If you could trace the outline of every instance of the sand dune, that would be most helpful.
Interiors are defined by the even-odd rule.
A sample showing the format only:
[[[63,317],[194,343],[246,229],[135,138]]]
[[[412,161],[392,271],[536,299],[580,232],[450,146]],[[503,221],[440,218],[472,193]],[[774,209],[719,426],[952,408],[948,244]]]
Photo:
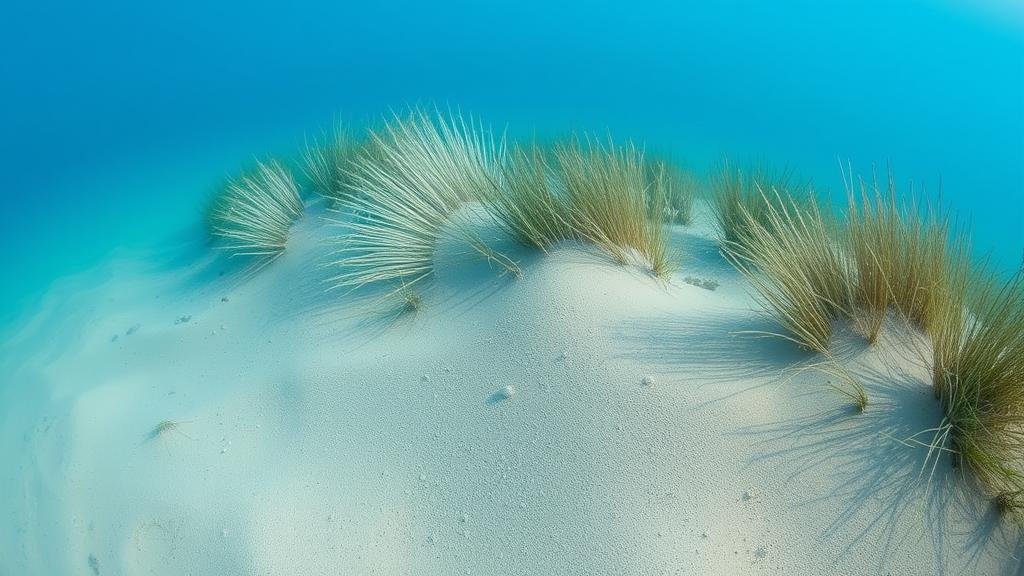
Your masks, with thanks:
[[[325,291],[323,261],[330,252],[322,208],[315,206],[302,218],[283,256],[251,276],[238,263],[204,250],[154,266],[131,254],[55,286],[36,312],[3,337],[0,397],[0,516],[0,574],[114,575],[527,574],[1021,574],[1021,532],[966,486],[944,458],[935,466],[909,439],[942,419],[929,384],[923,342],[894,320],[874,348],[839,332],[835,351],[866,386],[873,404],[860,415],[827,388],[828,374],[800,368],[812,360],[788,343],[747,333],[773,328],[751,299],[745,281],[719,256],[706,215],[673,231],[687,258],[668,284],[612,263],[591,248],[563,244],[545,255],[519,253],[523,279],[499,275],[484,262],[439,255],[436,277],[413,314],[381,305],[372,295]],[[718,282],[714,290],[695,285],[697,279]]]

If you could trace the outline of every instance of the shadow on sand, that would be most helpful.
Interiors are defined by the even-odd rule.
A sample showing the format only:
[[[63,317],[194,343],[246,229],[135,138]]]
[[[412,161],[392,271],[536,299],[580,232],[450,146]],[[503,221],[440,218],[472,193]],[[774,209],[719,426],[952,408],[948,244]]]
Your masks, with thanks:
[[[822,536],[848,538],[843,556],[852,555],[866,538],[884,538],[884,552],[869,572],[884,573],[886,565],[906,546],[930,545],[940,566],[961,566],[941,572],[945,574],[973,573],[982,557],[1005,557],[1005,574],[1019,574],[1024,551],[1021,529],[980,496],[969,475],[953,467],[948,454],[929,450],[915,442],[931,443],[931,434],[922,432],[936,427],[942,419],[941,410],[927,381],[927,366],[922,367],[920,351],[895,347],[881,351],[839,330],[834,353],[851,369],[866,390],[871,403],[863,414],[836,395],[837,408],[823,413],[809,414],[737,430],[743,444],[754,447],[751,463],[783,463],[790,472],[786,483],[823,478],[830,488],[818,495],[811,495],[797,506],[817,509],[821,501],[841,502],[840,510]],[[694,409],[764,386],[782,386],[779,390],[798,413],[810,394],[829,394],[821,373],[806,369],[822,359],[780,338],[764,338],[750,332],[779,332],[771,320],[749,310],[700,310],[699,315],[641,318],[613,328],[624,355],[699,386],[716,383],[741,382],[740,388],[697,404]],[[923,532],[905,530],[921,519],[925,522]]]

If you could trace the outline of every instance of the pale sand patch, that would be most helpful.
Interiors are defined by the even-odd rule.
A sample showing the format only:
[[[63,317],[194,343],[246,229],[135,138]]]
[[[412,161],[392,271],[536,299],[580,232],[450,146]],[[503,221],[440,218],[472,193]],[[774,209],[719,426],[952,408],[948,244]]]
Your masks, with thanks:
[[[930,481],[924,452],[898,442],[938,422],[939,409],[926,383],[928,373],[896,326],[873,351],[841,332],[836,346],[867,388],[872,403],[864,415],[853,414],[816,374],[795,371],[807,358],[786,343],[737,333],[773,327],[754,310],[745,285],[717,254],[704,212],[695,226],[675,230],[687,258],[669,285],[615,265],[594,251],[564,245],[545,255],[522,255],[523,279],[499,278],[484,263],[454,264],[441,253],[438,274],[416,311],[367,318],[354,295],[323,291],[324,228],[317,213],[305,216],[283,257],[252,277],[240,276],[237,265],[202,251],[158,266],[125,256],[103,269],[64,281],[2,342],[0,406],[0,563],[0,574],[92,574],[125,574],[311,574],[937,574],[1015,574],[1024,551],[1019,530],[1008,526],[942,461]],[[715,291],[684,283],[687,276],[718,281]],[[181,424],[152,438],[151,432],[165,419]]]

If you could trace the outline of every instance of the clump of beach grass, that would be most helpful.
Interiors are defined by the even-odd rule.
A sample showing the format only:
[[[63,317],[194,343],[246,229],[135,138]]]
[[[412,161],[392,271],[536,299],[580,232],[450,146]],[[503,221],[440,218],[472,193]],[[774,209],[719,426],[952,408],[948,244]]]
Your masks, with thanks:
[[[472,228],[453,217],[466,202],[478,200],[493,182],[504,153],[504,143],[494,139],[489,130],[457,114],[447,117],[416,110],[403,117],[396,116],[379,130],[370,132],[368,144],[355,155],[346,174],[353,192],[343,206],[353,214],[335,265],[341,270],[331,280],[335,286],[357,287],[376,282],[400,281],[403,286],[412,286],[430,277],[434,270],[434,255],[440,239],[447,233],[467,243],[470,247],[504,272],[520,274],[515,263],[483,242]]]
[[[580,237],[598,246],[620,264],[639,264],[646,267],[653,276],[666,278],[676,265],[668,244],[669,232],[662,219],[667,203],[664,188],[650,183],[642,152],[632,145],[617,146],[611,141],[604,145],[589,139],[582,143],[574,138],[555,147],[554,153],[560,184],[570,207],[574,228]]]
[[[1005,512],[1023,512],[1021,495],[1024,491],[1024,270],[1003,282],[979,271],[972,271],[964,256],[953,259],[943,313],[932,319],[931,333],[933,349],[933,386],[944,410],[944,419],[936,430],[932,448],[951,451],[955,463],[972,473],[984,490]]]
[[[557,242],[576,237],[570,203],[567,198],[553,187],[553,173],[547,162],[544,150],[535,144],[528,147],[515,147],[502,167],[494,184],[481,197],[482,202],[499,227],[519,244],[545,251]]]
[[[278,162],[273,160],[268,162],[258,162],[254,168],[233,179],[229,180],[213,200],[208,216],[208,225],[211,234],[223,242],[223,248],[236,256],[249,256],[272,260],[281,254],[285,249],[293,222],[300,216],[303,206],[297,186],[290,172]]]
[[[360,146],[339,122],[329,131],[306,142],[301,154],[301,163],[303,172],[316,193],[326,198],[335,205],[345,202],[352,192],[347,178],[349,165]]]
[[[770,207],[777,211],[787,203],[801,204],[805,193],[793,181],[793,173],[789,170],[773,170],[763,167],[741,169],[724,160],[718,168],[712,172],[709,182],[711,194],[710,207],[723,243],[743,245],[753,240],[752,236],[756,235],[755,228],[771,230]]]
[[[664,218],[668,223],[687,225],[692,223],[693,205],[698,183],[692,173],[664,160],[658,159],[648,162],[648,177],[652,185],[661,189],[656,193],[665,197]]]
[[[846,318],[850,296],[849,271],[838,240],[833,220],[827,216],[812,196],[802,205],[785,198],[776,190],[771,192],[775,201],[762,200],[763,209],[754,215],[741,208],[741,214],[745,220],[743,241],[726,242],[724,249],[726,256],[754,287],[762,304],[786,331],[782,336],[807,349],[823,353],[828,353],[833,321]]]
[[[875,342],[888,311],[892,309],[925,331],[935,317],[945,308],[941,300],[943,282],[947,279],[949,228],[948,220],[931,207],[920,209],[913,200],[905,207],[896,201],[894,178],[890,175],[884,192],[875,179],[870,185],[861,180],[857,187],[851,177],[846,183],[848,203],[847,247],[854,269],[854,287],[857,328],[869,342]]]

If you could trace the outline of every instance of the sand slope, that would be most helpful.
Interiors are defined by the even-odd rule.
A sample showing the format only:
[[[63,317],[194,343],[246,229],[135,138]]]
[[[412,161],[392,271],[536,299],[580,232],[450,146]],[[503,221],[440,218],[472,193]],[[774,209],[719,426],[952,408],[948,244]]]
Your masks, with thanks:
[[[252,277],[205,249],[179,258],[123,257],[101,269],[64,281],[6,337],[0,351],[0,451],[6,463],[0,474],[0,575],[59,575],[582,574],[1017,574],[1024,554],[1020,530],[1001,521],[943,459],[932,473],[924,450],[899,442],[939,423],[918,341],[893,325],[875,350],[841,334],[835,346],[868,387],[872,403],[866,415],[853,414],[823,381],[829,377],[795,368],[810,359],[786,343],[742,333],[773,328],[756,310],[743,281],[720,258],[705,219],[675,232],[687,259],[667,286],[580,247],[564,246],[544,256],[522,254],[523,279],[499,278],[484,262],[455,263],[443,253],[420,312],[398,316],[379,306],[369,316],[355,296],[323,292],[326,229],[315,206],[299,225],[286,255]],[[682,281],[690,275],[719,281],[714,292]],[[163,420],[179,421],[176,427],[154,433]]]

